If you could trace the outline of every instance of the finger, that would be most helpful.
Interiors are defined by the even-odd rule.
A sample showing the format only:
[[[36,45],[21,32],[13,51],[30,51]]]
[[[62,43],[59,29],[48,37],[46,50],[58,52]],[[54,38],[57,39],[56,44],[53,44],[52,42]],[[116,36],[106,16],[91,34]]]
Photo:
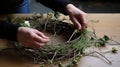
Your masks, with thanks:
[[[49,37],[45,36],[41,31],[40,33],[37,29],[36,31],[36,35],[37,34],[42,37],[46,39],[49,39]]]
[[[27,41],[22,43],[24,47],[29,48],[39,48],[40,46],[41,45],[36,45],[36,42],[33,40],[30,39],[28,40]]]
[[[45,45],[45,43],[40,43],[36,41],[35,40],[34,45],[33,43],[31,47],[35,48],[39,48]]]
[[[35,44],[33,44],[29,47],[33,48],[37,48],[37,49],[41,47],[42,46]]]
[[[71,17],[71,19],[74,24],[77,28],[77,29],[81,30],[81,25],[75,17]]]
[[[78,21],[81,22],[81,27],[82,25],[81,29],[83,29],[87,28],[87,14],[83,14],[79,16]]]
[[[33,39],[38,42],[43,43],[47,43],[49,40],[49,38],[44,38],[36,34],[35,34]]]
[[[45,45],[47,43],[44,43],[38,42],[34,40],[31,40],[29,41],[25,43],[24,42],[24,47],[31,48],[39,48]]]

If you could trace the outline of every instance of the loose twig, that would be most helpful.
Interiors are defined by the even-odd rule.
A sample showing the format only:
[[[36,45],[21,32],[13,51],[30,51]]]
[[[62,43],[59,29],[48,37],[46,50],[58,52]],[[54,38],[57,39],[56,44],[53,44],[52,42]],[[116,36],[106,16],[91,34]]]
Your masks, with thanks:
[[[99,54],[101,56],[107,60],[110,65],[112,65],[112,62],[102,54],[100,52],[96,51],[92,52],[88,54],[85,55],[89,55],[95,53]]]
[[[72,38],[76,32],[76,30],[74,30],[74,31],[70,37],[67,42],[69,42]]]

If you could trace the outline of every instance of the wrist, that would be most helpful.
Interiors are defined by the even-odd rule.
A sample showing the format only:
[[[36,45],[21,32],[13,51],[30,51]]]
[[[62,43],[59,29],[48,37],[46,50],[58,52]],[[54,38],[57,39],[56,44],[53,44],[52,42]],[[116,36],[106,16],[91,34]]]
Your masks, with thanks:
[[[17,39],[19,42],[19,39],[24,27],[19,27],[17,33]]]

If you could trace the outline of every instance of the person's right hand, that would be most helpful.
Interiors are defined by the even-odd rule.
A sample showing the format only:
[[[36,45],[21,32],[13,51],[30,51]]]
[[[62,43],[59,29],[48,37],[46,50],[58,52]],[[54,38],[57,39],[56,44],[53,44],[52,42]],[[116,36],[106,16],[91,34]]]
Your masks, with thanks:
[[[18,43],[19,41],[22,45],[23,44],[24,47],[33,48],[39,48],[44,45],[49,41],[49,37],[46,36],[41,32],[35,29],[24,27],[19,27],[18,29],[17,36]]]
[[[74,24],[75,26],[78,30],[82,30],[86,28],[87,28],[87,13],[84,12],[72,4],[68,4],[67,6],[66,4],[66,9],[69,16],[71,20]]]

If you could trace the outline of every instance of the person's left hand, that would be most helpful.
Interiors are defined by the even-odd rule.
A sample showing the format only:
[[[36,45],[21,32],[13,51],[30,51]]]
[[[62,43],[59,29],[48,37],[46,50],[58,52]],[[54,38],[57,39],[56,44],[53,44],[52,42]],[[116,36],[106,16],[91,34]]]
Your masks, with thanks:
[[[66,7],[67,12],[72,22],[74,23],[75,27],[77,27],[78,30],[82,30],[86,28],[87,26],[87,14],[78,8],[76,7],[72,4],[68,4]]]

